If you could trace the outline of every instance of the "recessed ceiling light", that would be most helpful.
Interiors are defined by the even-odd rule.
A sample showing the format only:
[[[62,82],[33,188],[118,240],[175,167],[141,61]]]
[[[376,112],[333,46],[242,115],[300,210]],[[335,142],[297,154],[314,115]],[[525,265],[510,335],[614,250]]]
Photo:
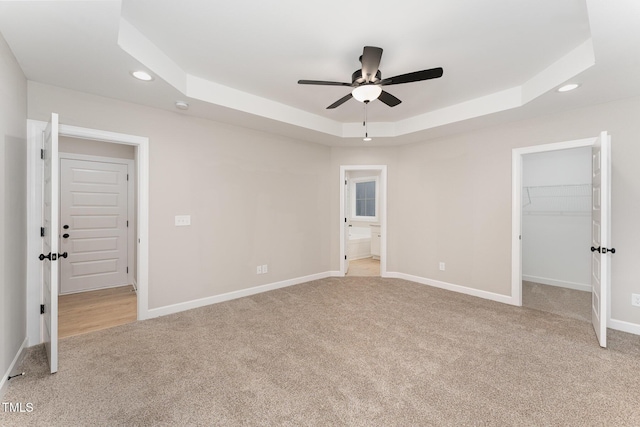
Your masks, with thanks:
[[[567,84],[557,89],[558,92],[567,92],[575,89],[579,87],[581,85],[576,83],[570,83],[572,84]]]
[[[144,71],[138,70],[139,71],[135,71],[131,72],[132,76],[140,80],[145,81],[152,81],[153,77],[148,73]]]

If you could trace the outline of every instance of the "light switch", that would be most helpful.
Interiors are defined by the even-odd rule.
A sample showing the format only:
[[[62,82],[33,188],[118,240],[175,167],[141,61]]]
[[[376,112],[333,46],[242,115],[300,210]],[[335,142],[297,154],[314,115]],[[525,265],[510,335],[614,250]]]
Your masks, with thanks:
[[[175,226],[190,226],[191,222],[191,218],[190,215],[176,215],[175,218]]]

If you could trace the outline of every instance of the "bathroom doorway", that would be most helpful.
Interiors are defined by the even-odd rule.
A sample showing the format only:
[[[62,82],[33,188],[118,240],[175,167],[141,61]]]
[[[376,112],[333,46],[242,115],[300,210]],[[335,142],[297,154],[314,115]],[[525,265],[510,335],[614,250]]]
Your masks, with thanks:
[[[340,166],[340,250],[341,272],[344,276],[385,276],[386,272],[386,187],[386,165],[356,165],[352,166]]]

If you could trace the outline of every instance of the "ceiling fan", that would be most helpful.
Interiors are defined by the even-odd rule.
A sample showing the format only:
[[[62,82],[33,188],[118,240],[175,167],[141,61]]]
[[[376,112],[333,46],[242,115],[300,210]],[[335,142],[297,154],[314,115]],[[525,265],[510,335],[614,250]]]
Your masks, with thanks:
[[[393,107],[401,103],[399,99],[382,89],[383,86],[415,82],[436,78],[440,78],[443,74],[443,70],[441,67],[404,74],[384,79],[382,77],[379,67],[383,49],[378,47],[365,46],[362,55],[359,59],[362,64],[362,68],[352,73],[352,83],[310,80],[299,80],[297,84],[336,86],[346,86],[355,88],[351,92],[326,108],[333,109],[341,105],[353,97],[360,102],[368,103],[374,99],[378,99],[387,105]]]

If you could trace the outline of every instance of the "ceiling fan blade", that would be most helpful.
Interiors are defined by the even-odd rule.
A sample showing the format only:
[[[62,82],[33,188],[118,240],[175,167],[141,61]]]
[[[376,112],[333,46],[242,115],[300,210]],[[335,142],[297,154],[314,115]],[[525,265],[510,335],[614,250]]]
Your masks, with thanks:
[[[402,101],[397,98],[389,93],[383,90],[378,98],[381,101],[390,107],[393,107],[401,103]]]
[[[366,82],[370,82],[372,78],[375,77],[379,67],[383,50],[382,48],[377,47],[365,46],[363,52],[361,59],[362,67],[362,76]]]
[[[407,83],[421,81],[430,79],[439,78],[443,75],[443,69],[440,67],[431,69],[413,72],[392,77],[384,79],[377,84],[382,85],[391,85]]]
[[[338,82],[325,81],[307,80],[299,80],[297,84],[316,85],[337,86],[352,86],[352,84],[350,83]]]
[[[349,94],[340,99],[329,106],[328,105],[327,109],[333,109],[341,105],[347,101],[352,98],[352,94],[350,92]]]

